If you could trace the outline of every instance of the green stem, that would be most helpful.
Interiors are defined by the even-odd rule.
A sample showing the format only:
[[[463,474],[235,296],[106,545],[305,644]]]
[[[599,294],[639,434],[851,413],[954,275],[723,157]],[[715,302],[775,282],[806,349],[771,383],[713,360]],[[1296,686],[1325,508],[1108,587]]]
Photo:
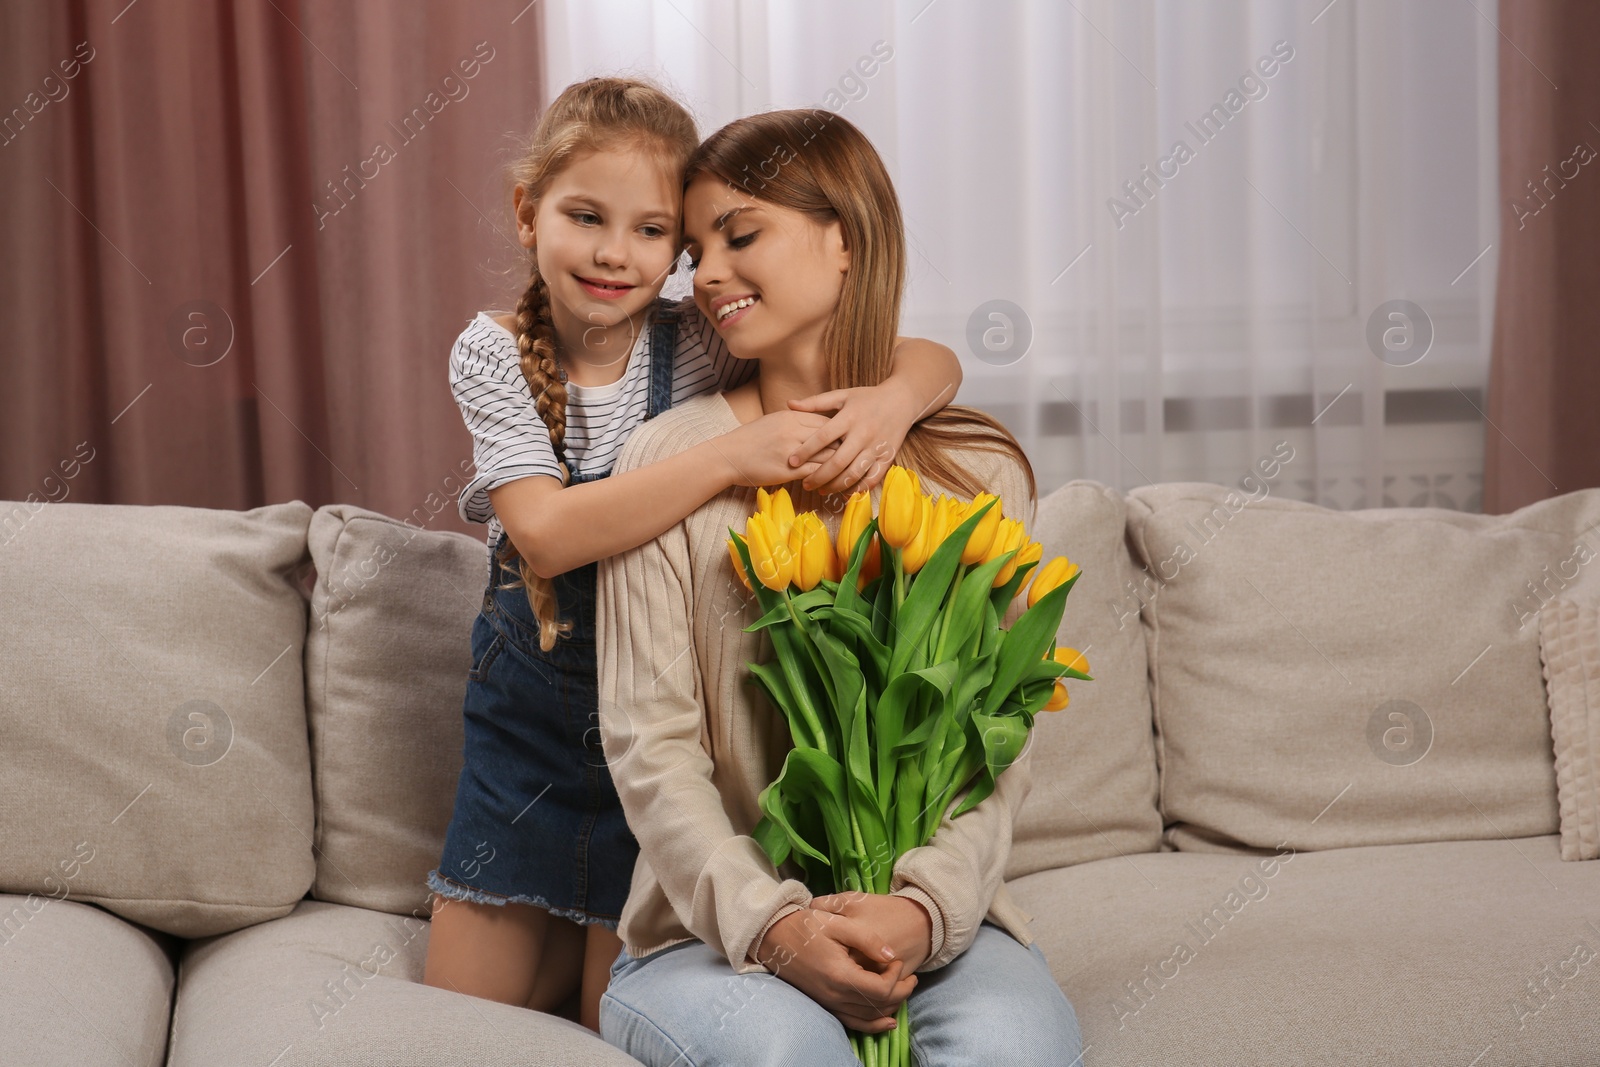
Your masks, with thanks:
[[[809,689],[787,657],[779,657],[802,714],[815,739],[814,747],[831,756],[835,755],[819,715],[811,701]],[[804,631],[800,617],[786,589],[780,594],[795,626],[795,637],[806,647],[807,653],[818,670],[826,686],[828,677],[825,666],[818,662],[818,657]]]
[[[890,551],[894,568],[895,603],[897,615],[905,597],[905,576],[902,558],[902,550],[891,546]]]
[[[859,887],[866,892],[878,892],[876,872],[872,872],[863,879],[862,874],[870,860],[871,855],[868,851],[862,835],[852,802],[850,806],[850,823],[854,846],[861,858],[857,862],[857,867],[854,873]]]
[[[945,610],[941,617],[939,638],[935,648],[935,652],[932,662],[937,663],[943,662],[945,640],[949,631],[950,619],[957,596],[968,568],[964,566],[958,566]]]

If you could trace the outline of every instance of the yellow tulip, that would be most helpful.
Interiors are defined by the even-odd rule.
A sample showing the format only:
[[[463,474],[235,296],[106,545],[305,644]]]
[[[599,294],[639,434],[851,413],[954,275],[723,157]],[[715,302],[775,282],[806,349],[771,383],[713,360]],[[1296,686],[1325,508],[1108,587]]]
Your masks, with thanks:
[[[778,531],[785,539],[789,536],[796,518],[792,501],[786,489],[780,487],[776,492],[768,496],[766,512],[775,522]],[[758,505],[761,500],[761,493],[758,489]]]
[[[942,493],[937,502],[933,506],[933,515],[930,553],[935,550],[952,534],[954,530],[965,518],[965,503]]]
[[[827,574],[835,554],[827,530],[815,512],[808,511],[798,516],[792,526],[788,542],[795,561],[791,580],[803,592],[812,590]]]
[[[970,536],[961,556],[961,564],[972,565],[985,559],[993,542],[1003,515],[998,498],[988,492],[980,492],[962,511],[959,521],[964,522],[989,502],[995,502],[979,521]]]
[[[756,576],[766,588],[781,592],[789,585],[794,573],[796,561],[785,536],[780,535],[771,514],[757,512],[748,519],[745,537]]]
[[[914,524],[916,532],[913,538],[902,550],[901,563],[905,574],[916,574],[931,556],[933,544],[933,523],[932,506],[928,496],[918,495],[915,500],[918,511]]]
[[[1027,602],[1030,608],[1034,606],[1038,600],[1073,577],[1080,569],[1064,556],[1059,556],[1035,570],[1033,579],[1029,587]]]
[[[1042,558],[1042,545],[1037,542],[1025,540],[1022,547],[1019,551],[1016,560],[1019,567],[1030,563],[1036,563]]]
[[[872,506],[870,496],[867,492],[857,492],[851,496],[844,509],[841,519],[837,541],[837,560],[841,576],[848,568],[850,557],[872,517]]]
[[[1058,647],[1054,653],[1053,658],[1067,668],[1086,674],[1091,673],[1089,664],[1083,653],[1075,649],[1066,647]]]
[[[923,514],[916,502],[921,495],[914,472],[898,465],[891,465],[884,479],[879,512],[879,528],[884,541],[895,548],[906,549],[918,534]]]
[[[990,561],[1014,550],[1018,550],[1018,555],[1014,555],[998,572],[992,584],[992,588],[1000,588],[1012,579],[1019,564],[1020,551],[1027,539],[1026,530],[1023,524],[1015,519],[1003,518],[984,562]]]
[[[737,550],[736,541],[730,537],[727,542],[730,556],[734,571],[747,590],[753,590],[749,579]]]
[[[1090,673],[1088,662],[1080,651],[1070,648],[1057,648],[1052,658],[1063,665],[1086,674]],[[1050,711],[1060,711],[1069,705],[1069,698],[1064,681],[1056,680],[1051,698],[1041,710]]]

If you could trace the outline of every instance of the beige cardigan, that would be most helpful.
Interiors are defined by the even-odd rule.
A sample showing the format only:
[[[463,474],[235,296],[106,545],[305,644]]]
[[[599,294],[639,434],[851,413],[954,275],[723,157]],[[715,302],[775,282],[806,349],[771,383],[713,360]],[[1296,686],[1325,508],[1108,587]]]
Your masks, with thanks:
[[[618,930],[627,952],[635,958],[693,938],[722,951],[738,974],[766,970],[749,955],[774,922],[812,901],[791,861],[777,871],[750,833],[761,817],[757,796],[778,774],[791,744],[786,721],[750,679],[747,663],[772,660],[770,636],[741,630],[758,616],[755,599],[733,573],[726,546],[729,528],[740,531],[757,504],[754,488],[728,489],[650,543],[600,562],[596,624],[600,717],[605,754],[629,824],[642,847]],[[1030,788],[1030,745],[1021,758],[1002,774],[994,794],[955,821],[946,816],[929,845],[909,850],[893,866],[891,892],[918,900],[932,916],[932,953],[919,972],[941,967],[968,949],[985,917],[1031,945],[1030,916],[1014,902],[1003,882],[1014,818]],[[651,464],[735,428],[740,422],[721,394],[711,394],[683,402],[633,430],[613,473]],[[1004,514],[1032,526],[1035,508],[1021,467],[1004,455],[967,450],[960,456],[988,490],[1002,497]],[[840,518],[819,493],[788,484],[797,512],[815,509],[836,536]],[[1019,599],[1002,620],[1013,623],[1024,606]],[[937,493],[946,489],[923,479],[923,489]],[[876,511],[882,486],[871,493]]]

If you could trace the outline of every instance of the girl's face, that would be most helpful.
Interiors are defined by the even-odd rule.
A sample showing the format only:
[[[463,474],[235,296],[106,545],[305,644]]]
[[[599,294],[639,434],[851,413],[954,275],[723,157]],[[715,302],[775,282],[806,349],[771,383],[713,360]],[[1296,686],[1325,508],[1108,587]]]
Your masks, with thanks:
[[[738,358],[758,358],[801,344],[820,344],[822,334],[837,305],[849,259],[838,221],[821,224],[801,212],[750,196],[711,174],[698,175],[684,195],[684,233],[687,250],[695,266],[694,299]]]
[[[676,177],[650,155],[628,147],[584,152],[576,156],[553,179],[534,210],[520,185],[513,194],[520,242],[536,251],[539,270],[548,285],[558,328],[568,324],[584,331],[584,348],[595,348],[604,339],[596,333],[637,322],[658,294],[677,258],[680,208]],[[617,356],[626,359],[626,347]]]

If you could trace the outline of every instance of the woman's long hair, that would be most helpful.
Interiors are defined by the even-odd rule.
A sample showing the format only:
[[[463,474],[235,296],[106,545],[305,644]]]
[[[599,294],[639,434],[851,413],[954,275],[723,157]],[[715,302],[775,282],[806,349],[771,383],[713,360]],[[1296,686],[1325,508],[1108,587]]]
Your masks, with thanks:
[[[526,148],[509,170],[510,181],[523,187],[522,214],[532,217],[551,182],[575,156],[586,151],[624,147],[655,155],[672,174],[678,174],[699,140],[694,120],[681,105],[659,87],[640,80],[607,77],[590,79],[569,85],[544,112]],[[561,466],[563,486],[570,484],[571,473],[564,454],[567,390],[560,377],[548,286],[539,273],[536,250],[530,256],[530,280],[515,306],[520,367]],[[540,647],[548,652],[559,636],[571,634],[571,620],[558,621],[558,604],[554,582],[535,573],[508,538],[499,560],[508,564],[514,560],[539,626]]]
[[[831,390],[879,384],[890,376],[906,273],[904,229],[897,196],[880,156],[857,126],[822,108],[772,111],[734,120],[709,137],[690,158],[685,171],[685,187],[701,174],[710,174],[748,196],[798,211],[822,225],[837,221],[850,256],[839,301],[821,341]],[[1038,495],[1032,467],[1017,440],[994,417],[971,407],[949,405],[918,420],[909,431],[893,461],[969,499],[985,488],[969,470],[951,459],[950,450],[965,449],[1009,454],[1025,469],[1030,497]]]

